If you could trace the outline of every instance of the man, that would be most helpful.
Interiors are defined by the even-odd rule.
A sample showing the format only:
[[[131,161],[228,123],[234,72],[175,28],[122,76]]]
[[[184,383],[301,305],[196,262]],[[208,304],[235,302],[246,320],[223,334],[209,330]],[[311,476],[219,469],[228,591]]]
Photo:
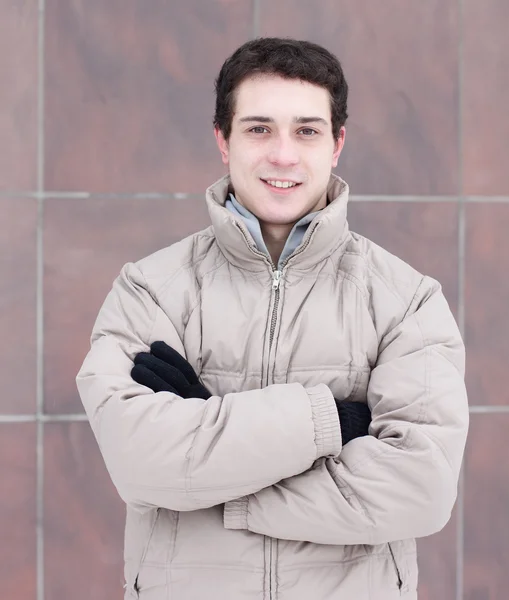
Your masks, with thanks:
[[[337,59],[322,47],[306,42],[268,38],[247,42],[224,63],[216,83],[215,136],[229,174],[206,191],[213,226],[123,269],[98,316],[92,336],[92,346],[76,379],[79,391],[110,475],[127,507],[125,551],[126,598],[145,600],[261,599],[268,600],[383,600],[416,598],[417,570],[414,539],[437,532],[447,523],[453,507],[468,425],[468,411],[464,380],[464,346],[439,284],[347,228],[348,185],[332,173],[344,145],[348,87]]]

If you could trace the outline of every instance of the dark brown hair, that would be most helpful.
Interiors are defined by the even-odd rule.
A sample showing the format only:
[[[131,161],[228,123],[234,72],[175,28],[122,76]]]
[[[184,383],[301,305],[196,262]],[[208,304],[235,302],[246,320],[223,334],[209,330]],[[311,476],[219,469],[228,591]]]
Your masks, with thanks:
[[[284,38],[257,38],[242,45],[225,61],[215,82],[216,98],[214,125],[221,130],[226,140],[230,137],[234,109],[236,88],[247,78],[258,75],[275,75],[285,78],[302,80],[326,88],[329,92],[331,100],[332,131],[334,139],[338,138],[340,128],[345,124],[347,117],[347,108],[348,86],[340,63],[336,57],[323,47],[311,42]]]

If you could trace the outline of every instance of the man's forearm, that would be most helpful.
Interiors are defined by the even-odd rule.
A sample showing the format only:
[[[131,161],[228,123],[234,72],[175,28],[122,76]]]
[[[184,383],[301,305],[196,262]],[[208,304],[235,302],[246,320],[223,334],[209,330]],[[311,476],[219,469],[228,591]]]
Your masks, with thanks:
[[[396,540],[430,535],[443,527],[449,518],[456,498],[458,480],[468,427],[469,417],[463,370],[464,348],[455,323],[440,291],[436,291],[424,302],[415,294],[417,310],[386,336],[377,365],[371,375],[366,397],[372,412],[371,435],[354,440],[345,446],[338,458],[318,461],[308,472],[288,479],[225,507],[225,527],[248,530],[277,538],[336,544],[374,544]]]
[[[116,352],[115,343],[102,339],[101,350],[89,357],[77,380],[84,402],[93,397],[103,408],[91,422],[112,479],[123,499],[134,505],[163,507],[174,510],[192,510],[210,507],[260,490],[290,476],[306,471],[319,456],[336,456],[342,447],[336,410],[330,392],[325,385],[305,390],[300,384],[275,385],[264,389],[202,399],[182,399],[168,392],[155,393],[127,378],[102,372],[103,353]]]

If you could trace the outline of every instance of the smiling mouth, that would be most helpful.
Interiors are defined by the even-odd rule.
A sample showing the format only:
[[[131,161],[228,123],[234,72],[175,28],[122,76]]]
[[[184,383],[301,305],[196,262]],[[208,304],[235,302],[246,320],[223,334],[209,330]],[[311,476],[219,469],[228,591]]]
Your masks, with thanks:
[[[260,179],[270,187],[277,189],[289,189],[297,187],[301,185],[301,183],[288,180],[280,180]]]

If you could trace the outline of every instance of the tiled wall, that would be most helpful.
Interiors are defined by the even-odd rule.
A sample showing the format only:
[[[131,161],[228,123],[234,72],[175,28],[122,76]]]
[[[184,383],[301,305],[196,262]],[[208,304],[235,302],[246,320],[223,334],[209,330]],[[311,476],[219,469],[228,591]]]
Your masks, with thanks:
[[[471,427],[459,502],[445,531],[421,542],[421,600],[506,600],[509,592],[509,316],[509,2],[505,0],[201,0],[162,0],[1,0],[0,7],[0,382],[0,578],[3,598],[19,600],[120,600],[122,596],[122,544],[124,511],[104,467],[77,396],[74,379],[88,346],[88,338],[96,313],[120,267],[209,224],[202,191],[223,172],[212,134],[213,79],[226,55],[254,35],[288,35],[322,42],[342,59],[351,88],[347,143],[338,171],[350,184],[353,197],[350,207],[350,225],[441,281],[467,340]]]

